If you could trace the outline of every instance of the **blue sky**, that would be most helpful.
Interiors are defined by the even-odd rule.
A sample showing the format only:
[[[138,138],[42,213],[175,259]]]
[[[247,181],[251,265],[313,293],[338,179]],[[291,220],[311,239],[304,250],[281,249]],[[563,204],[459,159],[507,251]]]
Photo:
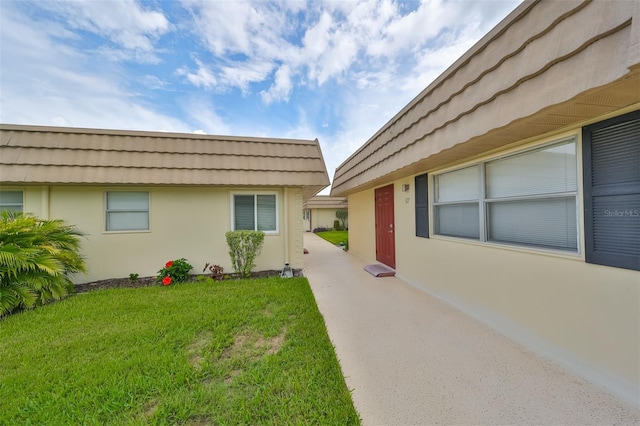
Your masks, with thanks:
[[[319,139],[331,179],[335,168],[367,140],[415,96],[519,4],[521,0],[327,1],[139,1],[135,0],[19,1],[0,0],[0,123],[204,133],[226,135]]]

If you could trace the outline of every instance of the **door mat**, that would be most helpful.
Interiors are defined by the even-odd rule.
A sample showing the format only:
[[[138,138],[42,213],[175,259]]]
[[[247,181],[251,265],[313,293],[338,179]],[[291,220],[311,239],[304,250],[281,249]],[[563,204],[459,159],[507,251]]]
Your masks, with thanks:
[[[382,264],[373,264],[369,265],[365,265],[363,269],[376,277],[382,277],[393,276],[395,275],[395,271],[387,266]]]

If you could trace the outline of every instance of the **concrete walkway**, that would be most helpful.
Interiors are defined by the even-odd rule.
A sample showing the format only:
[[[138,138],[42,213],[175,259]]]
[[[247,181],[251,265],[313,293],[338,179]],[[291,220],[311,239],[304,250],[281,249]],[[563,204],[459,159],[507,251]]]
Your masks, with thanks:
[[[366,262],[307,232],[303,243],[310,253],[305,255],[305,271],[334,345],[355,404],[365,425],[424,425],[441,424],[476,425],[640,425],[640,411],[614,398],[593,385],[532,353],[453,308],[394,277],[376,278],[362,269]]]

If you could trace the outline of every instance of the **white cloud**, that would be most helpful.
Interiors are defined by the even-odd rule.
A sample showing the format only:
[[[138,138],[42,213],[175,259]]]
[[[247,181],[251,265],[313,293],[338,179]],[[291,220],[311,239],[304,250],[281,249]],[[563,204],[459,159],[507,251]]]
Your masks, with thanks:
[[[0,38],[2,42],[0,78],[1,96],[0,122],[22,124],[57,125],[84,127],[154,130],[163,127],[173,131],[188,131],[189,127],[178,119],[157,112],[149,105],[136,101],[130,92],[124,88],[120,79],[124,74],[119,68],[93,63],[93,57],[69,45],[59,42],[61,34],[66,39],[75,41],[75,36],[59,24],[48,20],[34,21],[12,3],[3,1],[0,5]]]
[[[288,65],[283,65],[275,72],[274,83],[268,91],[262,91],[261,93],[263,101],[267,104],[280,100],[288,100],[290,94],[292,90],[291,71]]]
[[[50,1],[29,3],[1,0],[0,33],[2,44],[0,68],[0,121],[15,123],[176,131],[201,133],[320,139],[329,174],[372,135],[497,22],[498,18],[516,6],[515,2],[429,0],[422,3],[387,0],[310,2],[186,1],[180,5],[129,0],[65,2]],[[176,108],[170,111],[156,103],[163,100]],[[251,106],[243,110],[236,102]]]
[[[72,2],[68,1],[50,1],[42,2],[40,6],[65,17],[66,21],[72,28],[88,31],[109,39],[113,42],[127,49],[139,49],[145,51],[152,51],[154,41],[170,29],[170,23],[161,11],[144,9],[136,0],[105,1],[77,0]]]
[[[198,68],[195,72],[191,72],[185,67],[181,67],[176,71],[178,75],[185,76],[187,80],[197,87],[211,88],[217,85],[218,81],[211,70],[200,61],[201,60],[195,59]]]

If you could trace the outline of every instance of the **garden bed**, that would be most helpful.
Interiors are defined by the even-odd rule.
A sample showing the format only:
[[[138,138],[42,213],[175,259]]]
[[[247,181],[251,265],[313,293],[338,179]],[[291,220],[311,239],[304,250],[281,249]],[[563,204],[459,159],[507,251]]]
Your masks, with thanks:
[[[129,278],[118,278],[102,280],[87,283],[75,284],[75,293],[85,293],[89,291],[95,290],[115,288],[132,288],[153,286],[158,284],[155,276],[151,276],[147,277],[139,277],[136,281],[132,282]],[[265,271],[259,271],[251,273],[251,278],[262,278],[278,276],[282,273],[278,270],[267,270]],[[293,269],[293,273],[294,277],[299,277],[304,276],[303,269]],[[236,274],[225,274],[225,279],[240,279]],[[211,276],[204,274],[198,274],[196,275],[191,275],[191,282],[195,281],[198,276]]]

